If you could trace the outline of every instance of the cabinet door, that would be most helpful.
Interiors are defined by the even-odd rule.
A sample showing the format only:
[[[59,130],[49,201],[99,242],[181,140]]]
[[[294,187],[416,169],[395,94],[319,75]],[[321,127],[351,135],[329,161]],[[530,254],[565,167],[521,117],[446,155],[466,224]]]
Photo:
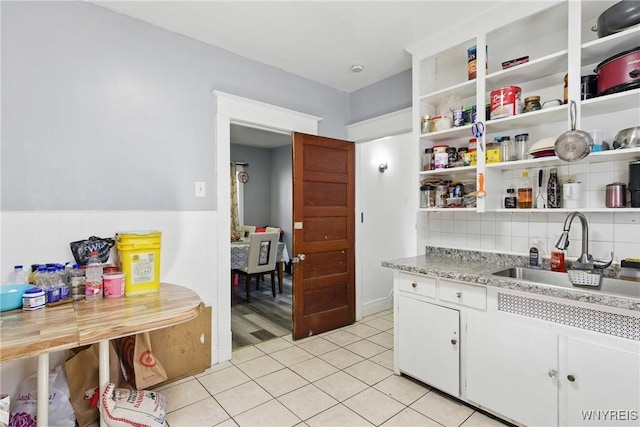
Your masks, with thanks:
[[[567,342],[567,350],[566,371],[561,371],[560,383],[561,389],[567,396],[567,425],[572,426],[587,425],[592,426],[596,425],[601,426],[611,425],[620,426],[640,426],[640,350],[626,351],[590,342],[569,338]]]
[[[467,370],[466,389],[467,398],[472,402],[525,425],[538,426],[553,426],[558,424],[558,380],[557,376],[558,364],[558,340],[556,335],[510,322],[470,313],[467,319],[466,352],[466,366]]]
[[[459,311],[435,305],[404,295],[400,294],[398,307],[398,367],[402,372],[454,396],[460,396],[459,377]]]

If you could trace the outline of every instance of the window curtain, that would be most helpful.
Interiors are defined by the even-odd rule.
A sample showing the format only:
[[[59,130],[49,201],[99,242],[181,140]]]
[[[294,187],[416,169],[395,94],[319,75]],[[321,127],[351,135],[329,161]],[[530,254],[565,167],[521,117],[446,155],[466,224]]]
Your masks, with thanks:
[[[236,165],[233,161],[230,164],[230,179],[231,187],[230,196],[231,218],[230,224],[231,230],[239,230],[240,227],[239,222],[238,205],[237,182],[237,172]]]

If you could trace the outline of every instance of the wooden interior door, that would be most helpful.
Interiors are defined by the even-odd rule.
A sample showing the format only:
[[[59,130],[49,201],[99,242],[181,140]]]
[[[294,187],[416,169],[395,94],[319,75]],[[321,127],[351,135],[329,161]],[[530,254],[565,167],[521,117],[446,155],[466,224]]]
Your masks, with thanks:
[[[293,132],[293,139],[293,230],[293,254],[300,259],[293,267],[293,339],[299,339],[351,324],[355,322],[355,146],[353,142]]]

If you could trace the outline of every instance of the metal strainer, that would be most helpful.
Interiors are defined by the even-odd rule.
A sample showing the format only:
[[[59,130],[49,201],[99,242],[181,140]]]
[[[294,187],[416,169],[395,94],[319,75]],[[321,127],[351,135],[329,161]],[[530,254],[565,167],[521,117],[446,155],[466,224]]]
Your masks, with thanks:
[[[564,133],[556,139],[554,147],[556,155],[562,160],[571,162],[580,160],[584,158],[590,153],[594,143],[591,135],[587,132],[580,130],[576,130],[576,103],[572,100],[570,105],[571,125],[571,130]]]

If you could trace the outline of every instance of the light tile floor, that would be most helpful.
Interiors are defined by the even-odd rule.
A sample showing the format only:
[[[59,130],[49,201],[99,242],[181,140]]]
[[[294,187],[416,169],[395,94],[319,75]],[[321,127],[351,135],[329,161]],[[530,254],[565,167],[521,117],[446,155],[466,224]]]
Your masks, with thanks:
[[[278,338],[234,351],[231,360],[211,367],[203,373],[158,388],[167,397],[167,422],[170,427],[227,426],[435,426],[492,427],[503,426],[501,422],[407,377],[393,375],[393,312],[386,311],[365,318],[353,325],[294,342],[289,336]]]

